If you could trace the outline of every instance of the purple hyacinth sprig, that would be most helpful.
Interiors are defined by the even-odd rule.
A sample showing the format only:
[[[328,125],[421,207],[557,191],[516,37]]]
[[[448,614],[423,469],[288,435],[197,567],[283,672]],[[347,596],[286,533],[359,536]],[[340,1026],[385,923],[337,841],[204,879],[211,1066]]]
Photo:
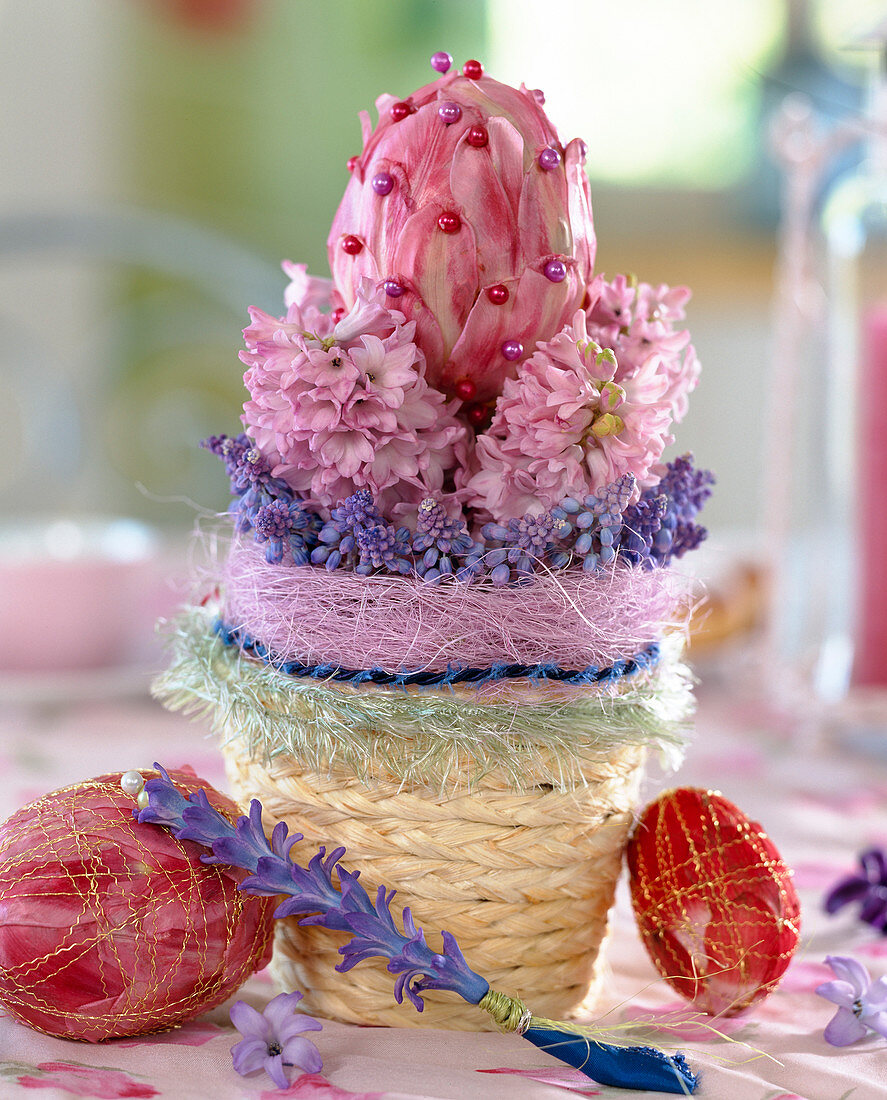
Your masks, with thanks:
[[[386,523],[369,489],[363,488],[344,500],[336,507],[331,510],[330,518],[322,527],[318,536],[319,544],[311,553],[312,564],[325,566],[328,570],[333,571],[341,567],[353,571],[360,561],[360,554],[357,543],[357,536],[360,531]]]
[[[553,510],[536,515],[528,513],[521,517],[511,519],[505,524],[489,523],[483,526],[481,532],[488,548],[483,557],[491,581],[498,586],[530,582],[537,568],[542,567],[557,569],[566,565],[570,557],[569,552],[559,546],[559,540],[570,532],[570,525],[566,517]]]
[[[454,575],[460,580],[469,582],[484,572],[480,562],[484,550],[469,535],[463,518],[454,519],[449,516],[441,503],[428,496],[419,504],[416,531],[412,539],[412,550],[415,557],[415,572],[429,583],[437,583],[445,576]]]
[[[270,463],[242,432],[236,437],[232,438],[226,435],[212,436],[202,441],[199,445],[223,460],[230,482],[232,495],[239,499],[235,504],[236,509],[250,511],[279,497],[291,497],[289,486],[281,479],[273,477]]]
[[[882,935],[887,935],[887,853],[875,847],[864,850],[858,857],[858,869],[855,873],[840,879],[824,898],[824,906],[827,913],[834,914],[848,904],[859,903],[858,919],[877,929]]]
[[[665,473],[658,483],[643,492],[638,502],[626,510],[619,548],[632,564],[642,563],[648,566],[668,565],[672,559],[698,547],[707,536],[707,528],[695,523],[695,517],[711,494],[714,477],[710,471],[693,467],[692,455],[686,454],[667,464]]]
[[[209,437],[200,444],[222,459],[229,477],[234,498],[230,509],[236,516],[236,528],[241,534],[253,529],[257,541],[266,544],[265,555],[268,563],[278,563],[289,557],[298,565],[308,564],[310,551],[317,544],[317,534],[321,526],[319,518],[294,497],[292,490],[284,481],[272,475],[270,461],[258,451],[244,433],[234,438],[225,435]]]
[[[570,524],[570,529],[562,533],[562,539],[566,541],[572,535],[570,548],[574,557],[580,560],[584,571],[591,572],[614,561],[622,531],[625,512],[636,489],[636,478],[627,472],[614,482],[579,501],[574,498],[564,498],[556,508],[552,509],[552,514]]]
[[[258,800],[251,801],[249,816],[241,816],[235,826],[211,806],[203,789],[184,797],[159,763],[154,765],[161,775],[147,781],[143,787],[148,806],[132,811],[139,822],[164,826],[180,839],[190,840],[212,850],[200,857],[204,863],[233,865],[251,872],[238,888],[248,893],[271,896],[285,894],[287,899],[274,911],[277,918],[302,914],[301,922],[352,933],[352,939],[339,949],[344,960],[335,968],[343,973],[367,958],[388,958],[387,969],[398,976],[395,986],[395,999],[401,1004],[405,994],[419,1012],[425,1007],[420,994],[432,988],[452,991],[476,1005],[489,990],[488,982],[469,968],[454,937],[443,931],[443,953],[432,952],[425,941],[423,930],[417,928],[407,907],[403,912],[403,932],[399,931],[389,907],[396,893],[380,886],[373,902],[359,881],[359,872],[350,872],[339,865],[346,849],[339,847],[328,854],[322,846],[305,867],[293,862],[290,850],[303,838],[300,833],[289,835],[285,822],[276,823],[269,842],[262,827],[262,807]],[[332,881],[335,872],[339,886]]]
[[[360,529],[355,533],[359,560],[354,572],[364,575],[370,575],[380,570],[405,575],[413,573],[413,562],[411,556],[411,531],[405,526],[397,528],[388,523],[379,523],[374,526]]]
[[[670,560],[696,548],[707,536],[707,530],[693,521],[711,493],[714,478],[710,471],[695,469],[691,455],[686,454],[667,464],[666,472],[653,491],[665,496],[668,504],[659,529],[653,540],[650,558],[658,564],[667,565]]]
[[[669,498],[670,508],[683,520],[688,522],[695,517],[711,494],[715,479],[710,470],[698,469],[693,465],[693,455],[687,453],[668,463],[666,467],[666,471],[657,488]]]
[[[310,555],[311,564],[324,565],[329,571],[344,568],[366,576],[382,570],[407,576],[414,568],[411,545],[412,534],[407,527],[394,528],[379,510],[370,491],[364,488],[347,498],[331,511],[330,519],[321,529],[318,536],[319,544]]]
[[[649,566],[656,564],[653,555],[653,542],[661,528],[663,519],[668,509],[668,501],[664,494],[655,494],[650,490],[645,490],[638,501],[628,506],[623,516],[623,521],[619,539],[618,550],[624,560],[633,565],[643,564]]]
[[[222,460],[231,484],[232,494],[241,495],[248,487],[254,477],[244,465],[244,455],[249,451],[254,449],[244,432],[233,438],[225,434],[208,437],[200,442],[200,447],[208,450]],[[257,449],[255,454],[250,456],[254,474],[260,478],[266,473],[264,465],[258,462],[259,455]]]
[[[310,551],[316,540],[317,531],[320,525],[318,518],[307,511],[298,501],[279,498],[259,507],[251,519],[257,542],[266,543],[265,558],[271,564],[281,563],[288,551],[295,565],[308,565]]]

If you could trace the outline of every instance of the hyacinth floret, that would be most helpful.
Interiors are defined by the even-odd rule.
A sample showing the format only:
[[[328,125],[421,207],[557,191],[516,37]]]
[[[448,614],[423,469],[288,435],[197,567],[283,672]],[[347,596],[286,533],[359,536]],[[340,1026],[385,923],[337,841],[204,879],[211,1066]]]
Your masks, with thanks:
[[[872,847],[861,852],[858,858],[858,869],[853,873],[843,877],[833,886],[824,899],[824,907],[827,913],[834,914],[846,905],[859,902],[858,918],[880,931],[883,935],[887,935],[887,853],[880,848]]]
[[[317,526],[316,517],[306,511],[298,501],[279,498],[258,508],[251,520],[257,542],[266,542],[265,557],[270,564],[281,563],[288,551],[296,565],[307,565],[309,561],[309,552]]]
[[[381,956],[388,959],[388,971],[399,975],[395,991],[399,1003],[405,994],[419,1012],[424,1006],[420,994],[427,989],[446,989],[477,1005],[489,989],[488,983],[468,966],[453,936],[443,931],[443,952],[432,952],[407,908],[403,914],[404,932],[399,931],[389,907],[396,893],[380,886],[374,903],[358,880],[359,875],[339,866],[346,849],[340,847],[328,854],[321,847],[305,867],[293,862],[291,849],[302,837],[298,834],[288,837],[285,822],[276,824],[269,843],[262,827],[262,807],[258,800],[252,800],[248,817],[241,817],[235,826],[211,806],[204,792],[182,796],[160,764],[154,764],[161,776],[147,781],[148,807],[132,811],[137,822],[165,826],[176,836],[194,841],[211,850],[200,858],[203,862],[239,866],[251,873],[238,887],[250,894],[286,896],[274,916],[302,915],[301,923],[352,933],[352,938],[340,951],[344,958],[337,968],[345,972],[364,959]],[[334,872],[339,879],[339,889],[332,880]]]
[[[296,992],[282,993],[270,1000],[262,1012],[240,999],[230,1008],[230,1019],[243,1038],[230,1049],[234,1071],[243,1076],[252,1076],[264,1069],[278,1089],[290,1090],[290,1082],[287,1070],[293,1066],[310,1074],[318,1074],[324,1063],[314,1043],[304,1037],[304,1032],[322,1030],[322,1024],[317,1020],[298,1012],[295,1007],[302,998],[302,993]]]
[[[419,505],[416,532],[412,539],[412,550],[416,556],[415,571],[430,583],[436,583],[444,576],[455,573],[460,579],[469,579],[477,575],[472,567],[464,565],[466,558],[480,549],[468,533],[464,518],[452,519],[441,503],[428,496]]]
[[[365,575],[381,570],[406,575],[413,571],[413,564],[410,557],[411,533],[407,527],[394,528],[392,524],[380,523],[373,526],[359,528],[355,535],[359,560],[354,572]]]
[[[332,571],[343,565],[352,570],[359,564],[360,558],[357,547],[356,535],[361,530],[385,523],[385,519],[379,510],[369,489],[364,488],[357,491],[331,510],[329,521],[319,531],[319,545],[311,552],[311,563],[324,566]]]
[[[872,1032],[887,1038],[887,977],[881,977],[873,982],[866,968],[853,957],[845,956],[826,956],[825,961],[835,975],[835,980],[820,984],[814,992],[839,1008],[825,1028],[823,1036],[828,1043],[838,1047],[846,1046],[864,1039]]]
[[[569,559],[569,554],[557,547],[558,541],[570,532],[570,525],[564,517],[547,512],[536,515],[531,513],[509,520],[506,524],[488,523],[482,529],[482,535],[491,548],[485,555],[485,561],[490,571],[490,578],[494,585],[500,586],[513,583],[526,583],[538,567],[545,565],[551,568],[561,568]]]

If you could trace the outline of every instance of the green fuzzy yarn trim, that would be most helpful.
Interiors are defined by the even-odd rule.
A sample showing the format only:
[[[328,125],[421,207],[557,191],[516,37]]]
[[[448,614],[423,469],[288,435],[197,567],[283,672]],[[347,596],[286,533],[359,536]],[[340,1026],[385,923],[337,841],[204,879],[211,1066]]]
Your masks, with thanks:
[[[224,644],[213,631],[213,614],[192,607],[170,625],[171,665],[154,683],[151,691],[167,708],[209,720],[216,734],[243,742],[253,757],[267,763],[282,754],[297,757],[306,768],[322,773],[343,769],[364,780],[380,772],[410,787],[423,786],[439,791],[469,790],[488,772],[501,769],[515,790],[526,789],[529,774],[538,785],[541,770],[553,788],[564,792],[585,785],[585,765],[602,762],[627,743],[660,747],[670,767],[679,763],[693,709],[692,676],[680,660],[681,638],[665,637],[658,666],[609,690],[532,685],[481,693],[471,689],[409,689],[364,685],[357,687],[291,677]]]

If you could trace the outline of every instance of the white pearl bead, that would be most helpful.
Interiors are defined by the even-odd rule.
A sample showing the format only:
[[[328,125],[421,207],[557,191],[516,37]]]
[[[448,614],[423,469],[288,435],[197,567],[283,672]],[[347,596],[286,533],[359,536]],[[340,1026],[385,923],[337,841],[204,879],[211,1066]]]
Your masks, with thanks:
[[[144,809],[149,806],[150,800],[148,793],[143,789],[138,795],[137,802],[139,809]]]
[[[144,780],[140,772],[136,770],[129,770],[122,774],[120,781],[120,785],[124,793],[133,797],[137,796],[144,786]]]

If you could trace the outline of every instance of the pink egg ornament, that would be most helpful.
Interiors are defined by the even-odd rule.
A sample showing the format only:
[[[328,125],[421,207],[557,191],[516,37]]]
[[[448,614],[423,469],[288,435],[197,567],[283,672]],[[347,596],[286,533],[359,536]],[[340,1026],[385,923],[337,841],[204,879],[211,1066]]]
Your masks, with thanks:
[[[257,898],[237,890],[246,873],[226,866],[209,866],[199,861],[203,848],[158,826],[139,825],[133,818],[136,791],[125,793],[119,773],[94,778],[51,793],[20,809],[0,827],[0,1006],[27,1026],[51,1035],[90,1042],[163,1030],[192,1018],[223,1002],[271,958],[274,898]],[[204,788],[210,803],[233,822],[240,814],[233,802],[193,775],[175,771],[173,778],[186,793]],[[159,774],[145,770],[145,780]]]

